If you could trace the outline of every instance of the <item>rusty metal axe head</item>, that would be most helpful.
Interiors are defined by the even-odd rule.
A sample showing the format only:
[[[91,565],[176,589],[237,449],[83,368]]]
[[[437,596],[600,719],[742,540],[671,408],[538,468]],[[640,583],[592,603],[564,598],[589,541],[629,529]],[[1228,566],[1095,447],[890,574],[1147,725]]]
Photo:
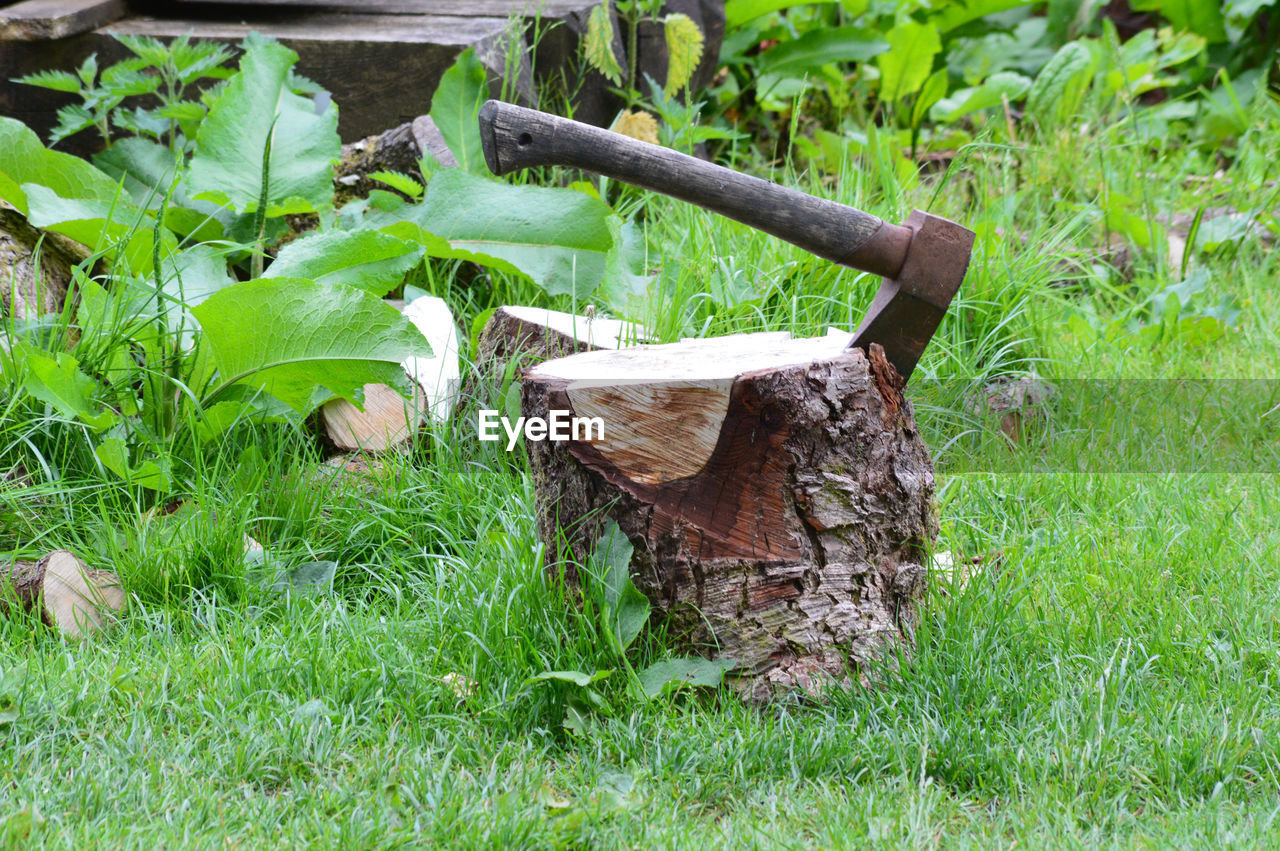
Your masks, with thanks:
[[[850,345],[865,349],[877,342],[905,380],[912,373],[965,276],[975,234],[949,220],[916,210],[901,227],[851,207],[816,197],[667,149],[605,130],[514,105],[489,100],[479,112],[482,147],[489,168],[497,175],[535,165],[559,165],[588,170],[685,200],[780,237],[828,260],[883,276],[882,284]]]

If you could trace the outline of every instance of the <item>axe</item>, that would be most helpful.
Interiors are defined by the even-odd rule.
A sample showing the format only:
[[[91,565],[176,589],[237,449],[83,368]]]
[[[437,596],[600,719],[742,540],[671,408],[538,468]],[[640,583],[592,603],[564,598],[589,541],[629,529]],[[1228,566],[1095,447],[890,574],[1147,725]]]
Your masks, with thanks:
[[[852,207],[816,197],[624,135],[519,106],[491,100],[485,103],[478,114],[484,156],[491,171],[499,176],[530,166],[557,165],[587,170],[689,202],[779,237],[825,259],[883,277],[881,286],[849,346],[866,350],[877,342],[904,380],[910,376],[966,274],[975,233],[949,220],[916,209],[903,225],[895,225]]]

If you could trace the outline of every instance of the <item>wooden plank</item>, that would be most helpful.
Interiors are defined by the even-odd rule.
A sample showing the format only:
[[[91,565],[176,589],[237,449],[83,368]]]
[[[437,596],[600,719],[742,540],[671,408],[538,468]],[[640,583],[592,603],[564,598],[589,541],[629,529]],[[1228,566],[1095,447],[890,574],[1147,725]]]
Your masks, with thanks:
[[[58,39],[86,32],[122,18],[127,12],[124,0],[26,0],[0,8],[0,40],[13,41],[36,41]]]
[[[47,68],[73,69],[91,53],[97,53],[100,66],[131,56],[109,33],[145,35],[167,40],[186,34],[235,46],[253,30],[277,39],[300,54],[297,70],[331,91],[340,109],[339,131],[345,143],[374,135],[427,113],[439,80],[463,49],[474,46],[496,78],[501,68],[508,21],[504,18],[460,18],[444,16],[394,16],[309,13],[305,15],[276,15],[240,21],[130,17],[110,26],[67,39],[48,42],[12,42],[0,44],[0,63],[7,79]],[[0,80],[0,114],[20,118],[43,136],[54,122],[56,109],[73,100],[66,95]],[[59,147],[72,150],[97,144],[86,132]]]
[[[251,6],[259,10],[265,7],[277,7],[370,14],[419,14],[464,17],[508,17],[512,15],[531,17],[538,15],[558,18],[570,13],[586,10],[599,4],[600,0],[327,0],[260,0]],[[158,11],[161,7],[234,6],[248,6],[243,0],[168,0],[150,5]]]

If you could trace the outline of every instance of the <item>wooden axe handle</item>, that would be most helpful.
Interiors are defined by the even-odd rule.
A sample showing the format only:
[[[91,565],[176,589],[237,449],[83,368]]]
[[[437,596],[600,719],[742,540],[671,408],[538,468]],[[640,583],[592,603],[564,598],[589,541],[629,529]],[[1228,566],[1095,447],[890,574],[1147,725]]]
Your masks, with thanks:
[[[788,188],[661,147],[603,129],[518,106],[490,100],[480,109],[479,120],[483,152],[490,170],[499,175],[523,168],[541,165],[557,165],[583,169],[687,201],[779,237],[825,259],[889,278],[896,277],[903,265],[912,234],[909,228],[890,224],[863,211]]]

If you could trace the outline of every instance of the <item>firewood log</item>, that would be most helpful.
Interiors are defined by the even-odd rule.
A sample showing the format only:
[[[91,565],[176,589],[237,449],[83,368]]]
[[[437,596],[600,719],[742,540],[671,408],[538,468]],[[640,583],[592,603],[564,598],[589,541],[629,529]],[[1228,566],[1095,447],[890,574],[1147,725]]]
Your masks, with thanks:
[[[106,627],[124,606],[125,597],[117,575],[108,571],[90,568],[75,554],[66,550],[55,550],[36,562],[14,561],[9,573],[11,595],[0,606],[7,610],[15,603],[25,611],[37,612],[44,623],[75,639]]]

